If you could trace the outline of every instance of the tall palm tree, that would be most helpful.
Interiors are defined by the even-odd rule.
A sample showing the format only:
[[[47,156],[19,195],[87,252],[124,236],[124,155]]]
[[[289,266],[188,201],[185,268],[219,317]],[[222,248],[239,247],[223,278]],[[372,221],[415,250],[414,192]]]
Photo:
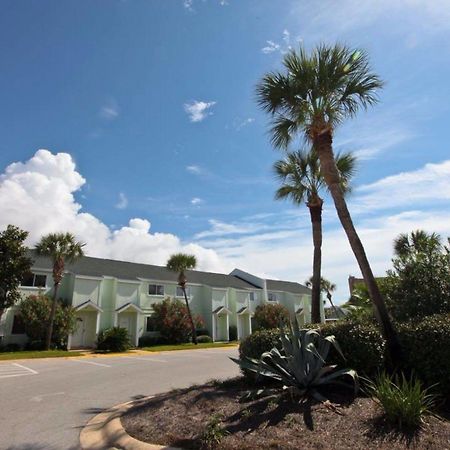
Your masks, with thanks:
[[[363,246],[352,221],[340,183],[340,179],[333,152],[333,138],[336,127],[356,114],[361,108],[365,109],[377,102],[377,93],[383,84],[380,78],[371,71],[367,54],[363,51],[355,50],[338,44],[333,46],[321,45],[308,54],[304,48],[287,53],[282,61],[286,71],[267,73],[257,86],[257,94],[259,105],[272,116],[271,136],[273,145],[277,148],[286,149],[295,138],[302,137],[311,143],[318,154],[324,178],[334,202],[339,218],[344,229],[369,291],[381,329],[386,339],[391,361],[396,361],[400,358],[401,350],[397,335],[378,287]]]
[[[276,175],[282,182],[281,187],[276,191],[275,198],[280,199],[290,198],[297,205],[305,203],[309,210],[312,225],[313,247],[314,245],[313,260],[312,297],[311,319],[312,323],[321,323],[320,309],[321,275],[322,218],[322,212],[323,200],[319,193],[326,187],[324,178],[320,169],[320,163],[317,153],[313,149],[309,152],[301,151],[290,153],[282,160],[277,161],[274,165]],[[355,170],[355,157],[348,153],[337,156],[336,163],[340,176],[342,192],[349,192],[349,181]]]
[[[171,256],[166,264],[166,268],[171,271],[178,273],[178,284],[181,288],[183,292],[187,309],[188,315],[190,321],[192,332],[192,340],[195,345],[197,345],[196,329],[191,312],[187,296],[186,290],[187,278],[185,272],[187,270],[195,268],[197,263],[195,256],[181,253],[179,253]]]
[[[38,255],[49,257],[52,261],[53,267],[52,273],[54,285],[51,311],[47,331],[45,347],[48,351],[50,347],[53,330],[57,301],[57,297],[60,284],[63,278],[66,262],[72,262],[84,255],[83,248],[85,244],[78,242],[73,234],[69,233],[51,233],[42,237],[40,241],[36,244],[35,249]]]

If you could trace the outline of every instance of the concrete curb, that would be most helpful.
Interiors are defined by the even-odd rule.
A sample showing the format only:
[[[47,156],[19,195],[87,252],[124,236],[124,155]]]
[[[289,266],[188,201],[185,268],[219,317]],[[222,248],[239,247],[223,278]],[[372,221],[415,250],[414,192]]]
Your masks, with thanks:
[[[182,450],[182,449],[171,447],[146,443],[133,438],[127,434],[121,423],[120,417],[128,410],[145,402],[154,396],[150,396],[137,400],[117,405],[99,414],[90,420],[82,430],[80,434],[80,442],[82,450],[101,450],[112,449],[135,450]]]

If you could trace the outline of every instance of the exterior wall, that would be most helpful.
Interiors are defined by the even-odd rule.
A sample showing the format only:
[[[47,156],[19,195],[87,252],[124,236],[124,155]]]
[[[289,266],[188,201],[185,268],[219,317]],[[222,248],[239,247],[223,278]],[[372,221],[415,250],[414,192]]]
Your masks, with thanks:
[[[158,303],[169,297],[184,301],[184,297],[176,297],[177,283],[144,279],[137,281],[116,279],[112,277],[89,277],[66,273],[60,287],[58,297],[76,307],[89,300],[103,310],[99,315],[99,322],[89,319],[97,314],[90,306],[89,317],[84,324],[90,329],[86,331],[86,342],[95,342],[97,331],[121,324],[116,310],[128,303],[132,303],[142,310],[142,313],[128,310],[122,313],[122,318],[129,317],[130,332],[135,338],[146,334],[146,318],[153,313],[153,303]],[[251,317],[258,305],[268,302],[266,284],[265,280],[240,271],[234,271],[236,275],[259,287],[247,290],[231,288],[216,288],[205,285],[188,284],[190,291],[189,303],[193,314],[197,314],[202,317],[211,336],[213,332],[213,322],[222,328],[233,325],[238,326],[242,333],[247,334],[251,331],[249,316],[238,317],[237,312],[247,306]],[[310,308],[311,296],[278,291],[273,291],[278,293],[278,303],[285,305],[293,317],[299,308],[303,308],[306,322],[310,320]],[[4,312],[0,325],[0,335],[4,334],[3,343],[13,343],[25,344],[27,340],[26,335],[11,335],[14,313],[18,310],[16,306]],[[34,274],[47,274],[47,286],[43,288],[23,287],[21,291],[23,296],[41,293],[52,295],[52,286],[51,271],[33,270]],[[148,295],[149,284],[164,285],[164,295]],[[231,313],[217,317],[212,312],[220,307],[226,308]],[[217,339],[222,339],[228,334],[228,330],[221,329]],[[79,318],[85,318],[87,311],[80,309]],[[254,292],[254,300],[250,300],[250,292]]]

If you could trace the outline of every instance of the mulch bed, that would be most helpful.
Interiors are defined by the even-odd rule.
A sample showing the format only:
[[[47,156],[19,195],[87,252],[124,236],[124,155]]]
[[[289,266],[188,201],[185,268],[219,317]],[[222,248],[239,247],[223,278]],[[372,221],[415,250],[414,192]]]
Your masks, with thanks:
[[[123,426],[130,435],[141,441],[190,449],[248,450],[253,449],[353,449],[387,449],[391,450],[404,449],[450,449],[450,422],[430,417],[422,429],[412,434],[402,434],[391,429],[384,423],[381,412],[371,399],[360,397],[354,399],[343,393],[330,392],[332,402],[340,404],[337,414],[322,404],[314,404],[310,409],[302,405],[285,400],[261,399],[243,403],[238,400],[249,389],[240,378],[221,383],[211,383],[182,390],[176,390],[158,396],[128,412],[122,419]],[[214,427],[210,425],[214,421],[219,423]],[[216,437],[220,442],[214,443]],[[209,433],[204,433],[209,427]]]

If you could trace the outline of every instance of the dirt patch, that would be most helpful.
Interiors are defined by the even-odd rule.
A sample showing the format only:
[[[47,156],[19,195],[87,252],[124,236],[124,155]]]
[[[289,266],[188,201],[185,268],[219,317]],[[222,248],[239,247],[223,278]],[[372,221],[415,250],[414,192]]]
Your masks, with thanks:
[[[450,422],[431,417],[419,432],[407,435],[397,433],[387,427],[377,406],[368,397],[352,399],[342,393],[335,393],[331,400],[340,404],[337,414],[322,404],[316,404],[309,407],[285,400],[263,399],[244,402],[238,401],[249,388],[240,380],[231,380],[225,383],[214,383],[171,392],[157,396],[145,404],[128,412],[122,419],[122,424],[129,434],[139,440],[156,444],[177,446],[187,449],[198,449],[210,447],[225,450],[275,449],[291,450],[296,449],[375,449],[379,450],[418,449],[450,450]]]

